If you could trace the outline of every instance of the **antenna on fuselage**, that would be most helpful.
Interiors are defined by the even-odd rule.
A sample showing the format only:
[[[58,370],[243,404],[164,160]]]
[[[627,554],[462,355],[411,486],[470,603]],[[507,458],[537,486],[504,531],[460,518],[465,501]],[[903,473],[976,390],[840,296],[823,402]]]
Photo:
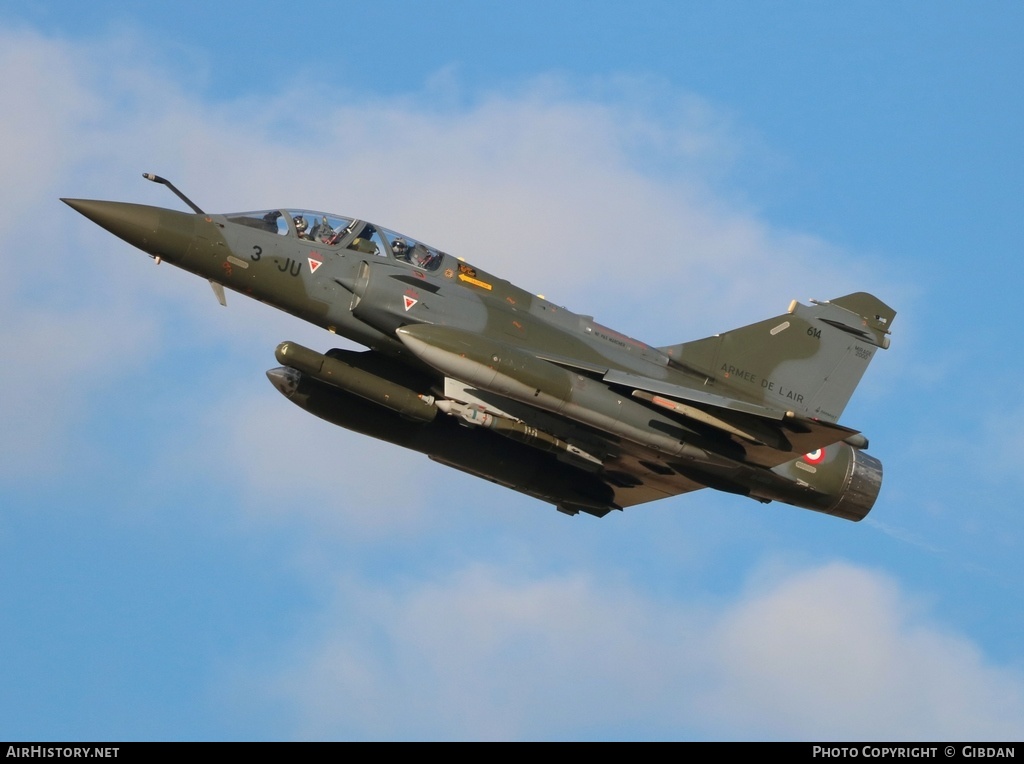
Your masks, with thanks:
[[[201,209],[187,197],[171,182],[157,175],[150,173],[142,173],[143,177],[153,182],[165,185],[176,195],[189,206],[192,210],[198,214],[205,214],[203,210]]]

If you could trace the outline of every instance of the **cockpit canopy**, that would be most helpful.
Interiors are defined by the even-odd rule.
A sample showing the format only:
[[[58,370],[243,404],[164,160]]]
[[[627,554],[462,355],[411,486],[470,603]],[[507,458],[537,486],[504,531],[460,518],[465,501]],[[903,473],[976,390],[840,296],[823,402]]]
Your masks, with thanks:
[[[368,255],[391,258],[431,272],[440,267],[446,254],[407,236],[374,225],[368,222],[315,211],[275,210],[227,214],[228,221],[267,232],[313,242],[321,246],[358,251]]]

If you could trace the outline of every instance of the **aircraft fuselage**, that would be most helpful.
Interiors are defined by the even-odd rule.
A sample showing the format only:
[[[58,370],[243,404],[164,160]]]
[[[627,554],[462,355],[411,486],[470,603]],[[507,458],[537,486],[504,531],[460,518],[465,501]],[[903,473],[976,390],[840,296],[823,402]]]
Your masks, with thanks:
[[[268,373],[277,388],[308,410],[334,423],[429,453],[435,459],[556,503],[562,511],[597,513],[707,486],[766,500],[776,499],[858,520],[867,512],[881,482],[880,464],[859,450],[867,440],[834,422],[876,347],[887,347],[892,310],[863,292],[812,308],[798,306],[760,333],[758,325],[693,343],[658,349],[601,325],[415,239],[357,219],[306,210],[284,209],[232,214],[187,213],[137,204],[65,199],[75,210],[150,255],[208,279],[222,300],[223,287],[259,300],[372,349],[368,355],[336,350],[325,355],[285,342],[277,350],[284,369]],[[844,389],[805,373],[808,363],[852,370]],[[799,455],[827,448],[831,473],[818,463],[793,466]],[[381,408],[367,416],[347,397],[353,395]],[[822,331],[839,336],[823,352]],[[549,462],[538,461],[537,451],[555,454]],[[487,437],[468,436],[466,430],[488,430]]]

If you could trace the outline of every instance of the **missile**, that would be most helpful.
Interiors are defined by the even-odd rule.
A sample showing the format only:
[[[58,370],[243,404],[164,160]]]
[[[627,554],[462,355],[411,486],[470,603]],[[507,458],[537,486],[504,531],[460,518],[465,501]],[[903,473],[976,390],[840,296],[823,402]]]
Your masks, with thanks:
[[[486,427],[504,436],[538,449],[576,459],[591,469],[597,469],[603,465],[600,459],[578,447],[551,434],[520,421],[492,414],[479,408],[447,399],[435,401],[435,405],[443,412],[460,418],[470,426]]]
[[[779,450],[789,450],[790,446],[781,433],[767,425],[758,425],[748,421],[746,428],[741,428],[707,412],[690,405],[643,390],[634,390],[631,396],[674,412],[693,420],[738,437],[746,441],[759,445],[767,443]]]
[[[736,464],[733,460],[691,444],[703,440],[699,434],[677,421],[653,411],[609,389],[604,384],[590,384],[586,377],[521,351],[511,346],[450,327],[422,324],[399,328],[396,335],[416,357],[447,375],[486,390],[612,433],[632,442],[670,455],[723,466]]]
[[[413,390],[398,384],[370,371],[347,362],[336,356],[322,354],[293,342],[285,341],[278,346],[275,353],[278,362],[320,381],[334,386],[416,421],[429,422],[435,418],[437,411],[430,396],[422,396]],[[359,363],[361,353],[351,353],[346,356],[355,363]]]

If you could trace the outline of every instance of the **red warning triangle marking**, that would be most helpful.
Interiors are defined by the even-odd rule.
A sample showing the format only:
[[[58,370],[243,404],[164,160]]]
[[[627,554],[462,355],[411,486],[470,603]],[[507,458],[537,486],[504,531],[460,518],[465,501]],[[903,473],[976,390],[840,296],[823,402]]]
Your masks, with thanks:
[[[404,307],[405,311],[408,311],[419,301],[407,295],[403,295]]]
[[[311,273],[315,273],[316,270],[323,264],[322,261],[311,256],[312,257],[308,257],[308,261]]]

